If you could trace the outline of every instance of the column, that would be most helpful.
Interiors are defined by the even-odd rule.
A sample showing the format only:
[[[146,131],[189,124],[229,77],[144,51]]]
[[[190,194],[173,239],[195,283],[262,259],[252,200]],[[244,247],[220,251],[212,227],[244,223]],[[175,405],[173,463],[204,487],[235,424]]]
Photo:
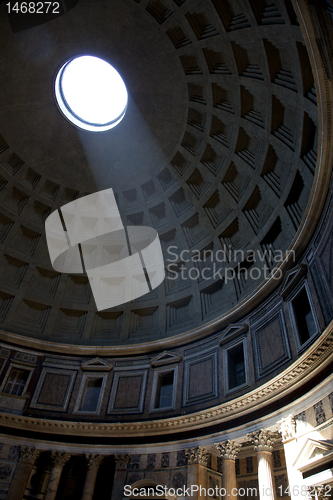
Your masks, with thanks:
[[[7,500],[22,500],[23,496],[29,480],[34,463],[38,456],[40,451],[33,448],[21,446],[20,455],[19,461],[17,465],[15,473],[12,479],[11,485],[8,492]]]
[[[198,487],[198,491],[193,490],[193,494],[191,498],[195,500],[199,499],[203,497],[200,492],[201,487],[202,488],[208,489],[207,480],[207,469],[210,457],[210,453],[204,448],[199,446],[199,447],[189,449],[185,450],[185,454],[187,458],[188,467],[187,468],[187,487],[194,486]]]
[[[112,491],[111,500],[118,500],[124,498],[124,489],[127,472],[127,468],[130,461],[130,455],[116,454],[115,457],[116,467],[113,487]]]
[[[236,500],[238,499],[237,489],[235,461],[238,454],[242,445],[230,440],[219,443],[214,443],[214,446],[219,450],[222,461],[222,487],[225,492],[223,499],[232,498]]]
[[[279,434],[268,430],[261,430],[247,435],[247,436],[252,442],[257,453],[258,469],[258,474],[259,494],[260,500],[276,500],[276,493],[273,472],[273,458],[272,453],[274,444],[279,438]]]
[[[65,464],[70,458],[70,454],[65,452],[52,451],[52,465],[53,465],[50,476],[47,488],[45,493],[44,500],[53,500],[55,499],[59,483],[63,468]]]
[[[81,500],[92,500],[94,492],[96,479],[99,467],[104,458],[102,455],[94,454],[85,454],[88,464],[88,469],[86,475],[82,496]]]
[[[308,486],[307,491],[308,489],[308,494],[307,498],[313,500],[326,500],[331,497],[330,496],[330,492],[332,490],[327,489],[325,490],[325,483],[323,487],[323,485],[312,486]],[[330,488],[330,484],[326,485],[329,489]],[[328,494],[329,496],[325,496]]]
[[[300,495],[299,491],[304,482],[302,473],[294,467],[294,464],[298,455],[299,451],[296,438],[296,423],[293,415],[289,415],[289,416],[279,421],[280,427],[280,432],[281,432],[285,455],[288,478],[290,489],[291,500],[300,500]]]

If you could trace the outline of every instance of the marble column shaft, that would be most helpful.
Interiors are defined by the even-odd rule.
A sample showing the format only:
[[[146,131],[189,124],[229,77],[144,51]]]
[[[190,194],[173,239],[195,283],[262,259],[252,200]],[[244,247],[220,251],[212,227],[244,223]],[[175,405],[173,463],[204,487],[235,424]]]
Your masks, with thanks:
[[[56,496],[62,471],[65,464],[70,458],[70,454],[66,453],[56,452],[52,452],[53,468],[52,468],[48,484],[44,498],[44,500],[54,500]]]
[[[222,487],[225,492],[223,499],[228,499],[238,500],[237,487],[236,474],[236,470],[235,463],[236,457],[242,445],[229,440],[226,441],[219,443],[215,443],[216,448],[219,450],[222,461]]]
[[[236,475],[235,468],[235,460],[223,459],[222,464],[222,486],[226,492],[225,498],[232,498],[236,500],[238,499],[237,489]]]
[[[277,423],[280,424],[280,430],[284,447],[285,458],[290,489],[290,494],[291,500],[300,500],[299,489],[305,484],[302,473],[294,466],[296,460],[299,453],[299,449],[296,437],[296,423],[293,415],[290,415]]]
[[[100,455],[86,454],[86,458],[88,462],[88,469],[87,471],[82,495],[81,500],[92,500],[94,492],[96,480],[97,475],[99,466],[101,463],[104,457]]]
[[[116,467],[112,491],[111,500],[118,500],[124,498],[124,487],[126,479],[127,473],[127,468],[130,461],[130,455],[119,454],[118,456],[116,453],[115,457]]]
[[[37,458],[39,454],[39,451],[33,448],[25,447],[21,447],[20,458],[7,495],[7,500],[22,500],[25,491],[31,474],[34,463]]]
[[[260,500],[276,500],[276,492],[273,471],[273,458],[272,453],[273,449],[273,445],[279,438],[279,434],[268,430],[261,430],[247,435],[254,445],[255,450],[257,454],[258,468],[258,473],[259,495]]]
[[[258,482],[260,491],[259,492],[260,500],[275,500],[276,498],[275,486],[273,474],[273,460],[272,453],[268,451],[257,451],[258,471]]]

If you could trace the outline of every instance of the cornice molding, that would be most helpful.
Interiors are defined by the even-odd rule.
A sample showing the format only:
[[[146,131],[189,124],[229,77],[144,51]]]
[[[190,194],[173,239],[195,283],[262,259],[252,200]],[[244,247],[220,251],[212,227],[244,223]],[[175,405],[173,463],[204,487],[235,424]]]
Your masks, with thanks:
[[[330,363],[333,359],[333,320],[317,341],[294,363],[283,372],[270,381],[248,393],[218,406],[188,415],[165,419],[123,423],[102,423],[65,421],[16,415],[5,413],[0,413],[0,425],[6,427],[44,433],[60,435],[84,436],[105,437],[129,437],[171,435],[170,439],[175,439],[174,433],[196,430],[199,426],[203,428],[220,424],[226,421],[249,414],[253,411],[264,407],[298,389],[305,384]]]

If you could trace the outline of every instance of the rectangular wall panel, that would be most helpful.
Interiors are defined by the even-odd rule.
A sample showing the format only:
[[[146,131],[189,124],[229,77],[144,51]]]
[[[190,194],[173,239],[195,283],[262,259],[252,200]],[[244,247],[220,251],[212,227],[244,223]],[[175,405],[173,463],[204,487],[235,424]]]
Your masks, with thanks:
[[[217,397],[218,394],[217,389],[217,350],[208,353],[204,356],[199,356],[185,361],[184,389],[183,405],[192,404],[207,399]]]
[[[139,413],[143,411],[145,392],[146,392],[147,374],[147,370],[142,371],[115,372],[112,385],[109,408],[108,413]]]
[[[254,346],[255,365],[258,378],[266,375],[278,367],[291,358],[291,356],[284,317],[282,309],[276,310],[264,317],[260,322],[255,324],[251,327]]]
[[[69,401],[73,387],[77,372],[73,370],[63,370],[61,369],[44,367],[40,377],[34,394],[32,400],[31,407],[49,410],[60,411],[66,411],[68,406]]]

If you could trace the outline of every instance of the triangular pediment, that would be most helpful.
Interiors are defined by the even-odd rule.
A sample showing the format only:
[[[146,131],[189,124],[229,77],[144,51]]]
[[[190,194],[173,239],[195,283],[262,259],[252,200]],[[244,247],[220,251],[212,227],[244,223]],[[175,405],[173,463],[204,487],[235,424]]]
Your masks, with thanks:
[[[278,292],[281,297],[286,298],[295,287],[302,278],[306,275],[307,271],[307,267],[305,264],[301,264],[296,267],[288,271],[285,276]]]
[[[302,472],[306,470],[314,468],[317,464],[319,462],[325,461],[326,463],[328,457],[333,457],[333,444],[329,441],[320,441],[309,438],[305,443],[300,451],[294,464],[295,467]]]
[[[313,451],[310,457],[309,456],[309,460],[316,458],[320,458],[324,455],[325,455],[323,448],[319,448],[317,445]]]
[[[111,371],[113,367],[112,364],[105,360],[99,359],[101,358],[95,357],[97,358],[92,359],[81,364],[81,369],[84,371],[90,370],[93,371]]]
[[[238,336],[247,332],[249,328],[247,324],[230,324],[226,329],[221,335],[218,340],[219,343],[222,344],[235,338]]]
[[[151,360],[151,366],[160,366],[168,364],[177,363],[181,361],[182,357],[181,355],[172,353],[167,351],[165,351],[160,354]]]

